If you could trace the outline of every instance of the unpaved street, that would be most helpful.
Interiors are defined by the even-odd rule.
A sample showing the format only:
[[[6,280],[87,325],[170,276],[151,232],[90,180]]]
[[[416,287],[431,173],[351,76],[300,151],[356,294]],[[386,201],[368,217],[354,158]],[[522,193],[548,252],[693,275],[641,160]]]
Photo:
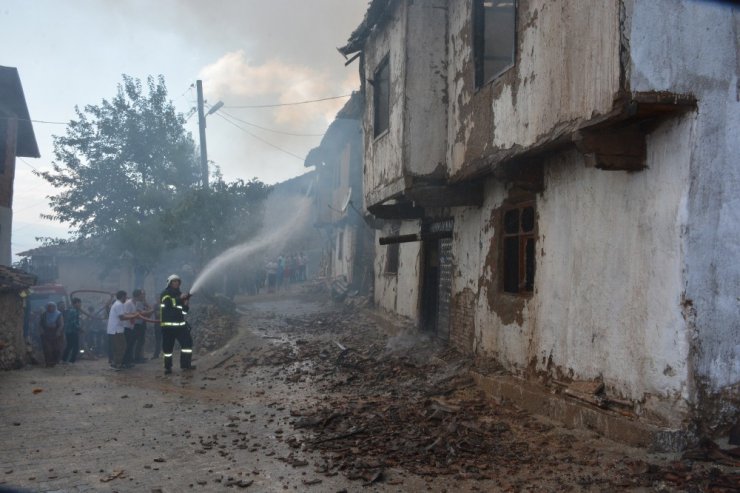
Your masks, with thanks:
[[[159,360],[122,372],[112,372],[104,361],[85,361],[52,369],[34,368],[0,374],[0,435],[3,440],[0,458],[0,486],[46,491],[430,491],[731,491],[739,477],[730,467],[627,448],[586,431],[567,430],[515,408],[488,399],[473,386],[466,372],[471,363],[429,340],[404,333],[400,325],[356,306],[335,305],[316,294],[296,293],[240,300],[239,309],[243,315],[237,336],[223,348],[197,359],[198,370],[191,375],[163,376]]]

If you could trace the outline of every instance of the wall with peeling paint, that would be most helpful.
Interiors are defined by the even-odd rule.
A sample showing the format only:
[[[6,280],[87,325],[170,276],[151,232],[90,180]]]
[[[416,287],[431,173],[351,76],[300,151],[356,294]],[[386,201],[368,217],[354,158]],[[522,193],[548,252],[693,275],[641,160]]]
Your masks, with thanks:
[[[376,29],[368,38],[364,54],[365,60],[365,78],[372,81],[376,71],[385,58],[389,56],[390,80],[390,119],[389,130],[376,137],[373,131],[374,103],[375,96],[371,83],[367,84],[366,110],[363,118],[364,148],[364,162],[373,164],[365,166],[363,184],[367,207],[378,201],[373,194],[393,194],[404,189],[402,154],[403,134],[403,91],[405,76],[405,41],[406,7],[405,2],[398,2],[391,8],[392,12],[383,29]]]
[[[480,88],[475,87],[472,42],[472,1],[451,0],[449,13],[449,83],[450,102],[448,126],[448,166],[452,176],[465,173],[467,168],[485,165],[486,158],[498,150],[520,147],[525,148],[551,139],[561,126],[608,112],[619,89],[619,2],[615,0],[592,2],[584,9],[582,0],[518,0],[516,65],[496,79]]]
[[[629,80],[632,91],[652,90],[694,94],[698,101],[695,134],[686,152],[691,160],[688,226],[686,233],[686,262],[683,282],[692,325],[692,362],[695,366],[697,390],[701,397],[722,392],[734,394],[735,405],[716,412],[727,414],[737,413],[740,402],[740,260],[740,7],[708,2],[678,2],[666,0],[631,0],[626,2],[629,22],[627,26],[631,54]]]
[[[499,209],[510,193],[499,181],[488,179],[485,202],[481,209],[458,209],[455,218],[454,252],[457,271],[452,293],[462,293],[466,288],[478,293],[475,318],[474,353],[491,356],[516,373],[546,372],[555,377],[582,379],[602,378],[612,394],[644,402],[643,413],[665,421],[685,417],[689,398],[688,333],[682,314],[682,284],[683,247],[682,232],[686,226],[690,148],[694,119],[693,115],[661,124],[648,138],[649,169],[639,173],[605,171],[586,167],[581,154],[574,150],[553,156],[545,164],[545,189],[536,199],[538,237],[535,293],[526,297],[504,293],[497,271],[500,267]]]
[[[374,106],[372,84],[368,85],[369,98],[364,120],[365,136],[365,160],[373,165],[366,168],[364,186],[367,205],[374,205],[400,193],[413,178],[444,178],[446,174],[446,80],[447,76],[446,55],[446,0],[408,0],[394,4],[392,17],[383,28],[374,32],[366,42],[365,56],[366,78],[372,80],[379,64],[390,54],[391,100],[390,124],[388,132],[376,138],[373,134]]]

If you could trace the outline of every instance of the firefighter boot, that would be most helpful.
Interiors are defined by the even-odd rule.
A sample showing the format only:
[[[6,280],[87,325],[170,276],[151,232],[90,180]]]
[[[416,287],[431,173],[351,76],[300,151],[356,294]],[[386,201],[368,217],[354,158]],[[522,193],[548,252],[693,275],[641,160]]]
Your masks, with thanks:
[[[197,367],[191,364],[192,356],[192,349],[186,349],[181,349],[180,358],[180,368],[183,370],[193,370]]]
[[[168,375],[172,373],[172,363],[173,357],[171,353],[164,353],[164,371],[165,375]]]

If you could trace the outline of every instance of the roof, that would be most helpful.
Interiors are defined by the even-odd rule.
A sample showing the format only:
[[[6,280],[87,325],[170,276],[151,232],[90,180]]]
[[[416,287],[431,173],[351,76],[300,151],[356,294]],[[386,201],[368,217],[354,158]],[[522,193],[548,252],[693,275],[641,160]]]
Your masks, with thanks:
[[[36,280],[36,276],[33,275],[21,270],[5,266],[0,266],[0,292],[8,292],[21,291],[35,284]]]
[[[41,256],[74,257],[84,256],[87,248],[88,249],[94,246],[91,239],[81,240],[68,241],[58,244],[46,245],[15,254],[22,257]]]
[[[18,118],[18,131],[16,151],[16,156],[38,158],[40,155],[32,124],[23,91],[17,68],[0,66],[0,117],[4,117],[12,116]]]
[[[351,35],[346,45],[337,49],[342,55],[347,56],[362,50],[365,42],[370,33],[380,24],[385,21],[388,15],[388,8],[391,3],[396,3],[389,0],[371,0],[366,13],[362,22]]]
[[[359,122],[362,117],[364,109],[364,101],[363,94],[359,91],[355,91],[345,105],[340,109],[335,118],[327,129],[319,145],[309,151],[304,162],[304,166],[308,167],[313,166],[317,166],[326,160],[326,155],[336,151],[338,147],[343,146],[353,131],[359,129]],[[359,138],[359,132],[354,137]]]

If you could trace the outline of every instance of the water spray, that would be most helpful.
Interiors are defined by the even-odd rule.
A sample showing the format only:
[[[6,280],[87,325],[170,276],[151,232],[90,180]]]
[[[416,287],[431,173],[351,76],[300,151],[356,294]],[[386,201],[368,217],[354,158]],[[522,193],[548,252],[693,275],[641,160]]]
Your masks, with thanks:
[[[218,274],[233,266],[236,262],[243,262],[258,253],[271,247],[275,250],[280,250],[277,246],[289,240],[297,230],[299,225],[303,224],[307,218],[310,211],[310,196],[311,186],[308,191],[305,196],[299,198],[293,207],[288,207],[288,212],[292,215],[289,220],[284,222],[280,228],[268,230],[264,225],[261,233],[255,238],[242,244],[232,247],[207,263],[194,281],[188,296],[197,293],[204,283]]]

